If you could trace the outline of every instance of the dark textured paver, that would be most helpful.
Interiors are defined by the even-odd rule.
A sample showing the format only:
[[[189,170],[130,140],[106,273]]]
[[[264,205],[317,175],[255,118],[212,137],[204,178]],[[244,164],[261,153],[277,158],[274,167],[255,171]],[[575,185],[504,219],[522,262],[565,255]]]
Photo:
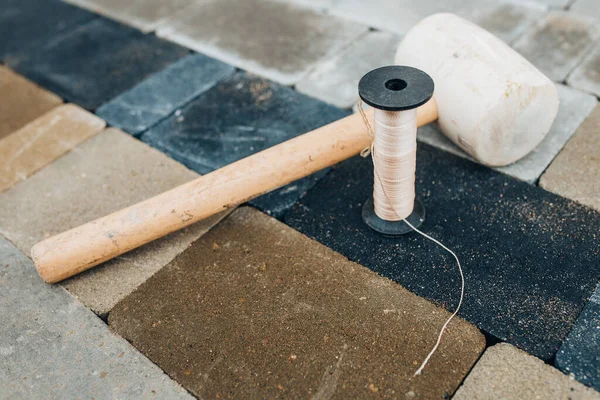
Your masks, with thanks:
[[[417,192],[427,208],[427,219],[422,228],[456,251],[463,263],[466,279],[466,296],[461,315],[489,333],[544,359],[550,359],[558,349],[594,288],[600,271],[599,256],[600,214],[577,204],[484,167],[425,145],[420,145],[417,157]],[[354,158],[343,163],[312,189],[284,218],[287,223],[344,255],[400,283],[417,294],[433,300],[453,310],[459,294],[460,280],[455,263],[441,248],[414,233],[397,239],[381,237],[366,226],[361,220],[361,205],[372,192],[372,160]]]
[[[3,0],[0,4],[0,60],[5,62],[36,51],[36,48],[53,40],[57,36],[89,21],[94,18],[94,14],[67,4],[59,0]]]
[[[144,35],[136,30],[103,18],[96,18],[90,22],[52,40],[28,56],[9,64],[17,71],[68,100],[91,110],[138,83],[148,76],[163,69],[171,63],[188,54],[188,50],[176,45],[162,40],[153,35]]]
[[[60,287],[44,284],[30,260],[0,235],[0,321],[0,399],[76,399],[85,398],[114,399],[118,398],[137,399],[191,399],[190,395],[124,340],[111,332],[103,322]]]
[[[600,286],[598,286],[588,302],[569,335],[557,354],[556,361],[556,366],[564,372],[568,374],[573,374],[577,380],[600,391]]]
[[[196,99],[178,113],[165,120],[142,135],[142,140],[163,151],[195,171],[204,174],[274,145],[343,117],[349,113],[298,93],[293,90],[252,75],[237,73]],[[272,215],[279,215],[290,206],[327,171],[320,172],[251,202]]]
[[[482,333],[463,320],[452,321],[437,353],[433,356],[423,375],[409,380],[434,343],[440,328],[449,314],[403,288],[357,264],[254,209],[242,208],[227,218],[114,308],[109,317],[110,328],[122,335],[171,376],[200,398],[312,398],[316,399],[385,398],[440,398],[452,394],[482,351],[485,342]]]
[[[193,54],[182,59],[162,71],[155,74],[128,91],[120,95],[98,109],[97,114],[103,118],[111,125],[122,129],[129,133],[136,135],[141,133],[165,118],[190,101],[216,84],[222,79],[234,72],[234,67],[200,54]]]

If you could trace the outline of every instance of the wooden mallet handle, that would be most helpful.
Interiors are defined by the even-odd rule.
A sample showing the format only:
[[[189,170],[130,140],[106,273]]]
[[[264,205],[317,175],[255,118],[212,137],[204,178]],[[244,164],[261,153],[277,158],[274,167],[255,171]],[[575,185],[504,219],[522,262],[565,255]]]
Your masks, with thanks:
[[[358,154],[372,143],[360,114],[354,114],[243,159],[154,197],[68,231],[49,238],[33,246],[31,254],[40,275],[47,283],[55,283],[77,274],[136,248],[222,211],[233,207]],[[422,126],[437,119],[437,107],[434,99],[418,109],[418,125]],[[373,113],[371,109],[366,115],[372,125]]]

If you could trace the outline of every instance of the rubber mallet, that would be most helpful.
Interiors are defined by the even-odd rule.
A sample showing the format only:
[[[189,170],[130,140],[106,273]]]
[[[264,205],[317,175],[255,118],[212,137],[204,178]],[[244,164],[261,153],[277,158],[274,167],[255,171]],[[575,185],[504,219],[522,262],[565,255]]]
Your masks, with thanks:
[[[426,18],[409,32],[400,45],[396,60],[400,64],[417,67],[433,77],[436,86],[435,97],[417,110],[417,125],[422,126],[438,119],[439,126],[447,136],[482,163],[496,165],[513,162],[533,149],[550,129],[558,108],[558,96],[554,84],[532,65],[503,42],[476,25],[450,14],[440,14]],[[164,193],[38,243],[32,249],[32,257],[42,278],[49,283],[58,282],[203,219],[228,209],[358,154],[372,143],[360,114],[355,114],[243,159]],[[366,115],[372,124],[373,114],[370,110]]]

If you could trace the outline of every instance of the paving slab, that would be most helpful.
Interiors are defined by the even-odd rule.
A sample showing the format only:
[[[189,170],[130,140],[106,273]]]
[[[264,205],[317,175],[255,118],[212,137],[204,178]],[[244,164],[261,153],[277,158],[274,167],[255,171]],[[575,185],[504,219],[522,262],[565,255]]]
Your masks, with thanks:
[[[487,349],[484,354],[467,377],[464,383],[459,389],[453,399],[462,400],[505,399],[550,399],[593,400],[600,399],[600,393],[588,388],[538,359],[508,344],[501,343]]]
[[[596,19],[568,12],[552,11],[543,18],[514,44],[514,48],[543,72],[551,79],[557,82],[563,82],[571,71],[576,67],[590,50],[595,40],[600,39],[600,25]]]
[[[430,0],[423,0],[416,2],[412,0],[377,0],[366,2],[359,0],[345,0],[335,2],[331,8],[330,12],[335,15],[355,21],[378,29],[397,33],[403,35],[422,19],[435,13],[450,12],[457,14],[478,24],[509,43],[515,39],[530,26],[546,11],[546,7],[534,2],[527,1],[521,2],[478,0],[452,0],[448,1]]]
[[[410,379],[435,342],[440,328],[450,314],[405,289],[357,264],[254,209],[243,207],[226,219],[114,308],[109,317],[109,325],[198,398],[405,398],[441,398],[452,394],[484,348],[485,338],[475,327],[460,319],[452,323],[438,350],[421,376]]]
[[[417,195],[425,205],[427,217],[422,229],[455,251],[462,261],[466,282],[466,296],[460,315],[494,337],[511,343],[545,360],[553,357],[594,289],[600,269],[598,262],[599,249],[600,213],[485,167],[420,143],[417,155]],[[418,295],[428,298],[450,310],[454,310],[459,297],[460,279],[454,259],[436,245],[415,234],[394,238],[383,237],[370,229],[362,221],[361,210],[365,200],[373,194],[372,160],[356,157],[342,163],[309,191],[284,217],[286,223],[349,258],[401,284]]]
[[[373,69],[383,66],[394,64],[394,56],[401,38],[399,35],[383,32],[370,32],[355,42],[344,52],[322,63],[306,77],[296,84],[296,89],[300,92],[342,108],[351,108],[358,98],[358,84],[363,75]]]
[[[170,115],[201,94],[214,86],[221,80],[234,72],[234,67],[200,54],[192,54],[176,62],[164,70],[153,75],[131,89],[118,96],[98,109],[96,113],[110,124],[134,135],[138,135]]]
[[[577,14],[584,15],[596,18],[596,19],[600,20],[600,10],[596,1],[594,0],[575,0],[571,7],[568,9],[572,12]]]
[[[90,22],[60,36],[40,47],[33,53],[8,65],[18,72],[69,101],[76,103],[87,109],[92,110],[143,80],[150,75],[163,69],[173,62],[189,54],[189,50],[162,40],[153,35],[145,35],[136,30],[104,18],[96,18]]]
[[[560,102],[559,112],[552,127],[543,141],[530,153],[519,161],[504,167],[494,168],[498,171],[532,184],[536,183],[548,166],[598,104],[596,97],[557,83]],[[418,129],[418,140],[459,156],[471,159],[468,155],[448,139],[433,124]]]
[[[600,106],[597,107],[581,126],[573,137],[555,159],[540,180],[540,186],[547,190],[576,201],[600,211]]]
[[[25,126],[0,140],[0,192],[8,189],[17,183],[27,178],[74,148],[74,147],[100,132],[105,126],[105,122],[94,115],[72,104],[59,106],[39,117]]]
[[[36,48],[50,42],[58,36],[73,29],[78,26],[92,20],[95,16],[91,13],[58,0],[41,1],[37,0],[3,0],[0,12],[0,36],[2,40],[0,44],[0,60],[6,62],[34,52]]]
[[[589,300],[570,333],[557,354],[555,365],[561,370],[567,374],[571,374],[579,381],[600,391],[600,284]]]
[[[600,97],[600,41],[597,41],[594,47],[590,52],[583,60],[581,64],[572,72],[567,81],[569,85],[576,88],[593,94]]]
[[[39,241],[153,196],[193,179],[198,175],[127,134],[115,129],[108,129],[77,148],[71,153],[45,168],[34,176],[0,195],[0,233],[28,255],[32,246]],[[100,315],[104,315],[120,300],[171,260],[222,218],[221,214],[149,244],[63,282],[64,286],[87,306]]]
[[[41,88],[25,78],[3,66],[0,66],[0,139],[21,128],[28,123],[62,103],[62,100],[56,95]]]
[[[149,32],[154,30],[165,20],[194,2],[196,0],[136,0],[132,1],[112,0],[65,0],[68,2],[87,9],[93,12],[101,14],[125,24],[132,26],[144,32]]]
[[[301,79],[319,62],[332,57],[361,35],[368,31],[366,27],[316,11],[315,9],[279,0],[206,0],[192,5],[170,19],[157,31],[158,35],[195,50],[283,84],[290,85]]]
[[[2,292],[0,299],[0,338],[0,397],[7,399],[46,398],[140,398],[191,399],[189,394],[124,340],[111,332],[103,322],[60,287],[47,285],[40,279],[32,262],[5,239],[0,236],[0,288]]]
[[[282,86],[256,76],[239,72],[221,82],[212,89],[202,95],[175,114],[144,133],[140,138],[192,169],[203,174],[207,173],[255,153],[348,115],[349,111],[341,110]],[[250,202],[274,216],[279,216],[321,177],[328,171],[324,170]]]

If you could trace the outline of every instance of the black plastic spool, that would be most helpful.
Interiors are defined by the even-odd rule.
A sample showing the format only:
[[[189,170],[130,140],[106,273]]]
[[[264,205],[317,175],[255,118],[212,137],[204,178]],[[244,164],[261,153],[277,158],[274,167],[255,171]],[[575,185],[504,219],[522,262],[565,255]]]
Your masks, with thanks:
[[[360,98],[367,104],[377,109],[389,111],[403,111],[416,108],[424,104],[432,98],[434,90],[434,82],[428,74],[418,69],[405,66],[387,66],[373,70],[362,77],[359,83],[358,89]],[[362,218],[367,225],[374,230],[386,236],[398,236],[411,232],[412,228],[403,221],[387,221],[380,218],[375,214],[372,196],[364,202],[362,212]],[[417,229],[425,221],[425,209],[421,202],[415,198],[414,208],[410,216],[405,219]]]

